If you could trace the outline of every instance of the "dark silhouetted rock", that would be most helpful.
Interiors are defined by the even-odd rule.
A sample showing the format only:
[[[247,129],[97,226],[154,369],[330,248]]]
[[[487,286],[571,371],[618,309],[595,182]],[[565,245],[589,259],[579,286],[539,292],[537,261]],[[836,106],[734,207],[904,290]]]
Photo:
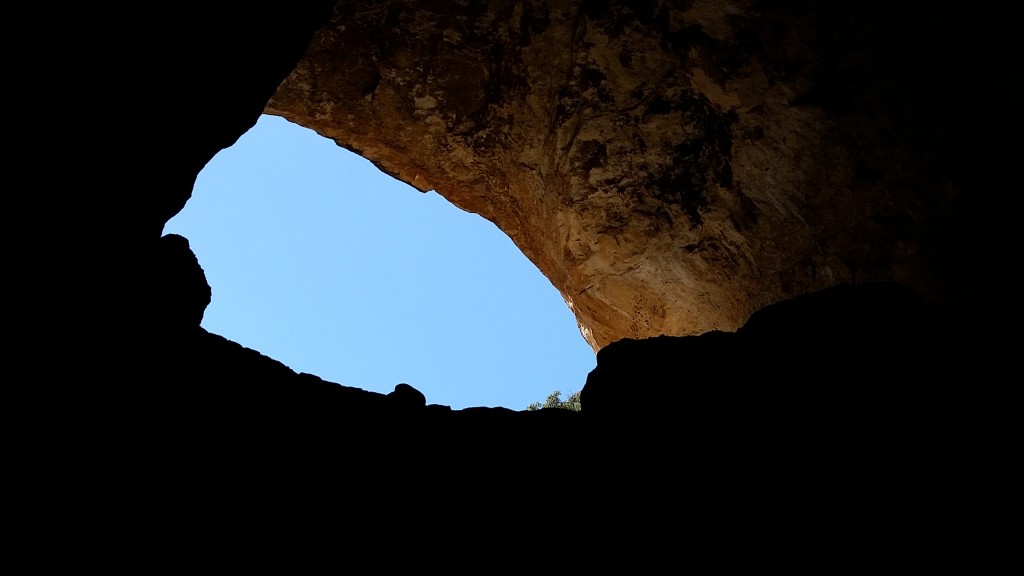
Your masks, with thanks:
[[[211,291],[202,268],[190,247],[187,239],[179,235],[167,235],[160,238],[151,264],[153,271],[153,283],[151,287],[154,301],[147,309],[152,310],[159,315],[154,321],[155,325],[190,327],[199,327],[206,308],[211,300]]]
[[[983,572],[1015,544],[1005,526],[1016,496],[1016,359],[1020,321],[1015,270],[1022,250],[1013,209],[1022,115],[1010,82],[1020,67],[1021,10],[982,4],[880,2],[421,2],[343,1],[258,4],[243,2],[33,5],[12,16],[10,93],[15,126],[32,125],[12,164],[25,174],[11,190],[17,220],[23,199],[41,200],[12,242],[12,285],[30,286],[11,300],[19,316],[40,315],[30,328],[15,327],[5,396],[14,453],[11,526],[17,537],[40,535],[33,563],[70,558],[76,568],[142,559],[135,571],[171,560],[263,558],[264,542],[307,526],[342,525],[350,532],[328,546],[343,569],[363,567],[358,536],[373,537],[398,558],[419,542],[443,543],[437,554],[528,555],[558,548],[580,568],[651,564],[699,570],[710,555],[717,566],[902,568]],[[583,387],[582,412],[436,405],[405,383],[386,396],[300,372],[199,326],[211,290],[184,237],[162,235],[163,226],[186,204],[201,168],[253,126],[263,112],[283,115],[363,154],[390,174],[491,220],[505,232],[566,297],[599,361]],[[233,537],[249,544],[243,552],[226,545]]]

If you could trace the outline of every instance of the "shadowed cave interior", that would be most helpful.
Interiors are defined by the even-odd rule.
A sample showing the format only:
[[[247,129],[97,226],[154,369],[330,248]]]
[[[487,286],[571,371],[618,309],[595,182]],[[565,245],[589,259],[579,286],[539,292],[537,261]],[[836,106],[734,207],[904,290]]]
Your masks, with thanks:
[[[58,225],[52,205],[41,210],[61,241],[46,244],[41,309],[54,319],[46,328],[42,396],[24,404],[39,444],[25,468],[45,493],[31,523],[68,518],[75,533],[164,557],[180,541],[151,537],[185,524],[196,541],[301,530],[312,515],[403,546],[442,537],[531,550],[569,534],[587,565],[616,555],[675,566],[688,551],[750,563],[891,565],[980,567],[1000,560],[1009,536],[997,523],[1013,509],[1016,411],[1018,212],[1021,110],[1010,87],[1020,68],[1022,11],[952,2],[627,2],[403,1],[285,3],[259,10],[244,2],[136,5],[130,20],[115,7],[69,6],[43,19],[68,68],[28,53],[45,141],[34,139],[59,168],[40,173],[43,200],[72,215]],[[254,126],[261,114],[279,115],[363,156],[391,176],[495,222],[565,297],[596,354],[596,367],[584,376],[581,411],[444,406],[405,384],[383,394],[325,380],[200,327],[212,291],[187,237],[160,233],[189,200],[201,168]],[[568,485],[575,498],[568,508],[537,506]],[[113,536],[96,535],[95,518],[108,518]]]

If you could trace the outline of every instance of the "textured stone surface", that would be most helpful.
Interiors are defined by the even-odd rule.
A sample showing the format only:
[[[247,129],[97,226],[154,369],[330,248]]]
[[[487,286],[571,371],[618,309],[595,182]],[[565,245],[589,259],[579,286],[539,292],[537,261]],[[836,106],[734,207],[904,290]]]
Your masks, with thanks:
[[[731,1],[661,2],[493,1],[339,2],[330,23],[315,35],[306,55],[273,96],[265,110],[317,131],[420,190],[435,190],[461,208],[482,215],[503,230],[559,289],[595,351],[614,340],[737,329],[754,311],[774,302],[846,282],[895,281],[911,286],[938,308],[954,312],[976,296],[987,272],[981,254],[1006,243],[1006,227],[971,224],[997,215],[987,196],[1000,192],[959,169],[991,129],[950,117],[950,108],[1010,104],[995,92],[1003,80],[1001,37],[982,32],[999,17],[973,15],[968,23],[950,3],[937,3],[925,13],[891,2],[832,3]]]

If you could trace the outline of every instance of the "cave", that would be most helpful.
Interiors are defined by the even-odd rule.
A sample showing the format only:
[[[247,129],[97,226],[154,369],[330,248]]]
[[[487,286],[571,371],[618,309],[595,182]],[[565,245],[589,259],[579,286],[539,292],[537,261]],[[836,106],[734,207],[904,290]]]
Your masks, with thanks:
[[[597,2],[341,0],[254,6],[243,2],[159,4],[122,8],[76,5],[33,17],[44,52],[28,45],[14,64],[33,125],[18,153],[47,159],[53,169],[22,161],[40,192],[16,196],[34,202],[43,241],[14,245],[32,261],[17,278],[34,280],[22,315],[40,315],[24,331],[36,383],[21,415],[30,433],[30,486],[45,489],[45,509],[61,516],[116,518],[118,541],[136,542],[180,519],[196,534],[272,534],[313,512],[370,529],[389,521],[397,547],[439,535],[395,529],[447,521],[448,535],[537,545],[567,533],[588,564],[615,555],[678,564],[690,534],[700,553],[746,564],[815,562],[977,567],[996,561],[1007,539],[994,522],[1007,508],[1014,382],[1015,266],[1021,247],[1015,224],[1022,113],[1011,88],[1021,67],[1021,9],[954,3],[757,1]],[[279,115],[363,156],[386,173],[496,223],[565,297],[598,360],[584,382],[581,411],[451,407],[430,402],[410,381],[385,394],[325,381],[199,327],[212,292],[187,238],[160,233],[189,200],[198,172],[255,124],[261,114]],[[568,486],[574,496],[569,510],[542,503]]]

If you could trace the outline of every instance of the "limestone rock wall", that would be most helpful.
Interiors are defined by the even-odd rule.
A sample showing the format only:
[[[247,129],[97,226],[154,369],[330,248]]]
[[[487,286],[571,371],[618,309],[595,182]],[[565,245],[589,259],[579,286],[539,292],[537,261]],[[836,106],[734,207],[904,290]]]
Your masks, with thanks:
[[[368,158],[386,172],[423,191],[435,190],[459,207],[487,218],[505,232],[555,285],[577,317],[582,332],[596,351],[614,340],[737,329],[757,309],[777,301],[838,284],[886,280],[909,284],[941,309],[954,309],[976,292],[979,247],[1000,244],[991,225],[966,231],[965,215],[995,214],[980,183],[957,172],[964,155],[976,154],[970,140],[989,131],[950,117],[949,106],[973,107],[1003,76],[985,45],[997,41],[960,17],[951,3],[935,3],[927,12],[892,2],[831,3],[733,1],[651,2],[379,0],[337,3],[332,20],[315,35],[304,58],[273,96],[265,110],[307,127]]]

